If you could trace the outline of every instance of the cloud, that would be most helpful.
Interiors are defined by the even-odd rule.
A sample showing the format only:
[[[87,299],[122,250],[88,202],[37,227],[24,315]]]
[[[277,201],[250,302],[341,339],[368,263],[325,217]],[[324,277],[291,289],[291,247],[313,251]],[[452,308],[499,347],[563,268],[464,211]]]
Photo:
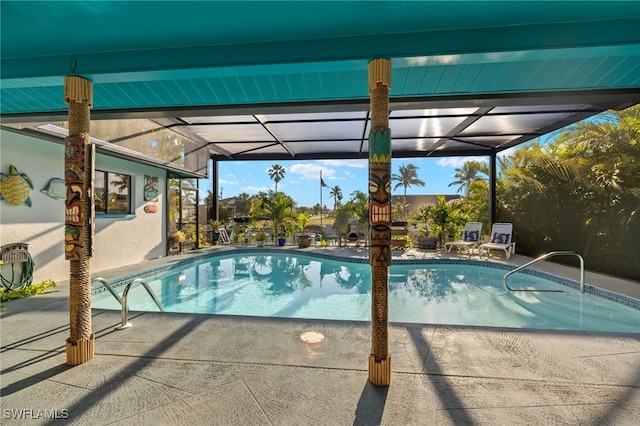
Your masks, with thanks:
[[[218,179],[219,184],[225,184],[234,185],[238,184],[238,181],[233,181],[220,178],[219,181]]]
[[[319,164],[315,163],[297,163],[292,165],[288,171],[292,174],[300,175],[299,180],[319,180],[320,176],[320,172],[322,171],[322,175],[325,180],[328,178],[330,179],[335,177],[335,170],[330,168],[324,167]]]
[[[337,174],[336,168],[354,168],[358,169],[367,168],[368,164],[367,160],[319,160],[312,163],[297,163],[290,166],[286,172],[296,176],[300,181],[308,181],[319,180],[321,171],[323,180],[329,185],[331,185],[330,181],[343,181],[355,175],[347,170],[340,171],[343,176]]]
[[[461,168],[466,162],[471,161],[476,161],[483,162],[484,160],[477,157],[467,156],[469,157],[444,157],[437,160],[436,163],[438,166],[443,167]]]
[[[336,167],[342,167],[363,168],[368,168],[368,160],[319,160],[318,163],[329,166]]]
[[[268,186],[245,186],[241,188],[240,193],[245,192],[251,195],[255,194],[261,191],[265,192],[272,188]],[[281,188],[281,185],[279,185],[279,192]]]

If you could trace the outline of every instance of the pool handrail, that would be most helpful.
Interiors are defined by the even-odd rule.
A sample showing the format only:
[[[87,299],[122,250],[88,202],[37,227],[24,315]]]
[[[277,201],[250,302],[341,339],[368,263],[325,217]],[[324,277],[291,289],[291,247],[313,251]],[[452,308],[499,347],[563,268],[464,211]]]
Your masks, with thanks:
[[[98,277],[91,280],[92,284],[94,282],[98,282],[102,284],[114,297],[119,303],[122,307],[122,299],[120,296],[114,289],[106,280],[106,279],[99,277]]]
[[[158,307],[162,313],[165,311],[163,305],[157,298],[155,294],[151,289],[146,281],[140,278],[135,278],[127,284],[123,292],[122,299],[122,323],[115,329],[120,330],[125,329],[130,327],[133,325],[127,321],[127,299],[128,293],[130,289],[133,285],[137,283],[141,283]]]
[[[540,289],[514,289],[508,286],[507,282],[507,278],[525,268],[543,260],[545,260],[554,256],[567,255],[572,255],[577,256],[580,262],[580,293],[584,295],[584,283],[585,279],[584,260],[580,254],[572,251],[552,251],[554,252],[549,252],[535,259],[512,270],[506,273],[503,278],[503,284],[505,289],[511,291],[527,291],[550,292],[563,292],[562,290]]]

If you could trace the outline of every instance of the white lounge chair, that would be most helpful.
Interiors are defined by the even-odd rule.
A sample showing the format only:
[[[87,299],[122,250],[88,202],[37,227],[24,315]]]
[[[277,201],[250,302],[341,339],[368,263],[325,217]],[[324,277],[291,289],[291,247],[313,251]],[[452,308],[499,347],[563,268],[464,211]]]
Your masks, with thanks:
[[[481,244],[478,249],[478,254],[482,260],[484,255],[488,259],[491,250],[501,250],[505,252],[506,259],[509,259],[512,254],[515,254],[515,242],[512,241],[512,237],[513,225],[510,223],[495,223],[492,227],[490,243]]]
[[[466,250],[467,254],[471,257],[472,250],[477,247],[481,243],[480,239],[482,227],[482,222],[468,222],[465,226],[460,240],[445,243],[444,247],[449,253],[453,247],[460,249]]]

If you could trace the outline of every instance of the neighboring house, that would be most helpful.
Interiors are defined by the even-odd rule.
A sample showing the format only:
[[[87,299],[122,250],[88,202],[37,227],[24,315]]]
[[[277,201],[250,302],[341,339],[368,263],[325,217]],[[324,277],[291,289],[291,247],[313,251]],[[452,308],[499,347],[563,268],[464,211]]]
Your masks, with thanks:
[[[219,202],[218,202],[220,206],[226,206],[230,211],[232,217],[234,216],[237,197],[233,196],[235,197],[230,197],[223,199],[219,200]]]

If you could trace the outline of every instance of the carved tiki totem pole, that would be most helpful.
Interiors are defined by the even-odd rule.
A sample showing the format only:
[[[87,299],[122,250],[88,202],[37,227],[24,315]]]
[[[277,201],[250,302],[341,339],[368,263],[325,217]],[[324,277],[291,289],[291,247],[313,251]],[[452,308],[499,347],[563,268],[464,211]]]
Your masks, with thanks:
[[[372,270],[372,352],[369,358],[369,380],[373,385],[384,386],[390,385],[391,357],[388,351],[388,268],[391,263],[390,241],[391,237],[391,147],[390,130],[388,126],[388,97],[390,85],[391,64],[389,59],[374,59],[369,64],[369,86],[371,101],[371,128],[369,138],[369,191],[370,251],[370,262]]]
[[[92,103],[92,82],[81,77],[71,76],[65,78],[65,101],[68,105],[69,113],[69,134],[65,141],[65,177],[67,192],[65,203],[65,258],[70,261],[70,335],[66,343],[67,365],[79,365],[94,358],[94,345],[95,337],[92,331],[91,312],[91,285],[90,266],[93,218],[93,198],[92,194],[93,170],[93,148],[89,136],[90,120],[90,110]]]

